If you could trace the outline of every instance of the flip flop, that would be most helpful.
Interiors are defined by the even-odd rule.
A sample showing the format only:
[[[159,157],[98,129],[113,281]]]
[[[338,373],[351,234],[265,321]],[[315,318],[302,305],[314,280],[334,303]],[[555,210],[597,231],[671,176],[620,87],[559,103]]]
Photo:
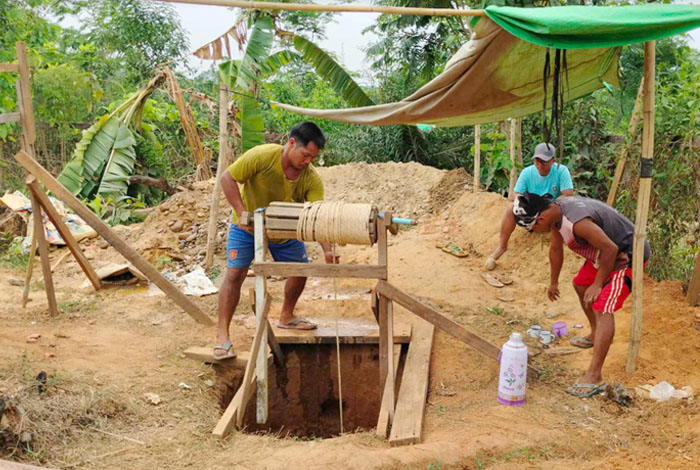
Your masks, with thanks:
[[[277,324],[277,327],[283,329],[313,330],[317,328],[317,325],[304,318],[300,317],[296,317],[286,324],[280,323]]]
[[[497,288],[501,288],[505,286],[504,285],[503,283],[497,279],[489,275],[485,274],[482,273],[481,276],[488,284],[492,286]]]
[[[606,383],[604,382],[600,384],[585,383],[581,383],[575,382],[571,389],[567,389],[565,393],[581,398],[588,398],[593,396],[604,391],[606,387]],[[583,392],[576,391],[577,388],[587,389],[589,391]]]
[[[496,277],[501,283],[505,285],[509,285],[513,284],[514,281],[509,277],[504,275],[502,276],[498,276]]]
[[[213,349],[213,355],[214,359],[219,361],[223,360],[230,359],[237,357],[237,353],[233,349],[233,345],[231,341],[228,341],[220,345],[215,346]],[[217,355],[217,351],[224,351],[224,353],[220,355]]]
[[[578,347],[584,349],[592,348],[594,345],[594,343],[584,337],[572,337],[570,340],[570,344],[573,346]]]
[[[454,242],[450,241],[441,246],[439,246],[441,250],[447,253],[460,258],[467,257],[468,253],[462,248]]]

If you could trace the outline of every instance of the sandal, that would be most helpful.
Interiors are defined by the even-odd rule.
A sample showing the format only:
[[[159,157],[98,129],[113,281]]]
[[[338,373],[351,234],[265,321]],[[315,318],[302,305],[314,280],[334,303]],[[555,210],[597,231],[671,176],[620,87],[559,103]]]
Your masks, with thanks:
[[[233,345],[231,341],[228,341],[220,345],[215,346],[213,349],[213,356],[215,360],[223,360],[235,358],[237,357],[237,353],[233,349]],[[217,351],[223,351],[223,353],[217,354]]]
[[[572,337],[570,340],[570,344],[573,346],[584,349],[592,348],[594,345],[594,343],[584,337]]]
[[[599,384],[585,383],[581,383],[575,382],[571,389],[567,389],[565,393],[581,398],[588,398],[593,396],[604,391],[607,383],[603,382]],[[587,389],[589,391],[582,392],[575,390],[579,388]]]
[[[504,284],[500,281],[494,277],[490,275],[481,273],[481,276],[487,283],[488,284],[493,287],[500,288],[504,287]]]
[[[283,329],[313,330],[317,328],[317,325],[304,318],[300,317],[296,317],[292,319],[292,320],[285,324],[281,323],[277,323],[277,327]]]

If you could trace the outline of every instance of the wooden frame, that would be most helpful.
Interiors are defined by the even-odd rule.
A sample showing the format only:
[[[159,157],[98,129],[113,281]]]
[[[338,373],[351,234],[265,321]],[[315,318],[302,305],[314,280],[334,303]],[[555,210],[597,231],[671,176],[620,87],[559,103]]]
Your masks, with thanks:
[[[480,149],[481,139],[481,126],[477,124],[474,127],[474,164],[473,179],[474,177],[473,186],[473,192],[475,193],[479,192],[481,188],[480,181],[480,165],[481,153]]]

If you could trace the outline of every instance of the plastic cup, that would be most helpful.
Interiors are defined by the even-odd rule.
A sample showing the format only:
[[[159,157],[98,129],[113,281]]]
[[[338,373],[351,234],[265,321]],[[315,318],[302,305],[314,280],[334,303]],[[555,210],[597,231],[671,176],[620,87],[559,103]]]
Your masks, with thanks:
[[[560,321],[552,324],[552,330],[556,336],[560,337],[565,336],[568,334],[568,330],[566,322]]]

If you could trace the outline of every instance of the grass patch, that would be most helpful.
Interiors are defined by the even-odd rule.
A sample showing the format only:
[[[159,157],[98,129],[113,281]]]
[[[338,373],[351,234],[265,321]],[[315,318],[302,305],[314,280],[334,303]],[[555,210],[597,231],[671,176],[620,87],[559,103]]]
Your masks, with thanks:
[[[0,267],[14,269],[26,269],[29,258],[29,254],[22,251],[22,243],[23,237],[13,237],[7,233],[0,233]]]

